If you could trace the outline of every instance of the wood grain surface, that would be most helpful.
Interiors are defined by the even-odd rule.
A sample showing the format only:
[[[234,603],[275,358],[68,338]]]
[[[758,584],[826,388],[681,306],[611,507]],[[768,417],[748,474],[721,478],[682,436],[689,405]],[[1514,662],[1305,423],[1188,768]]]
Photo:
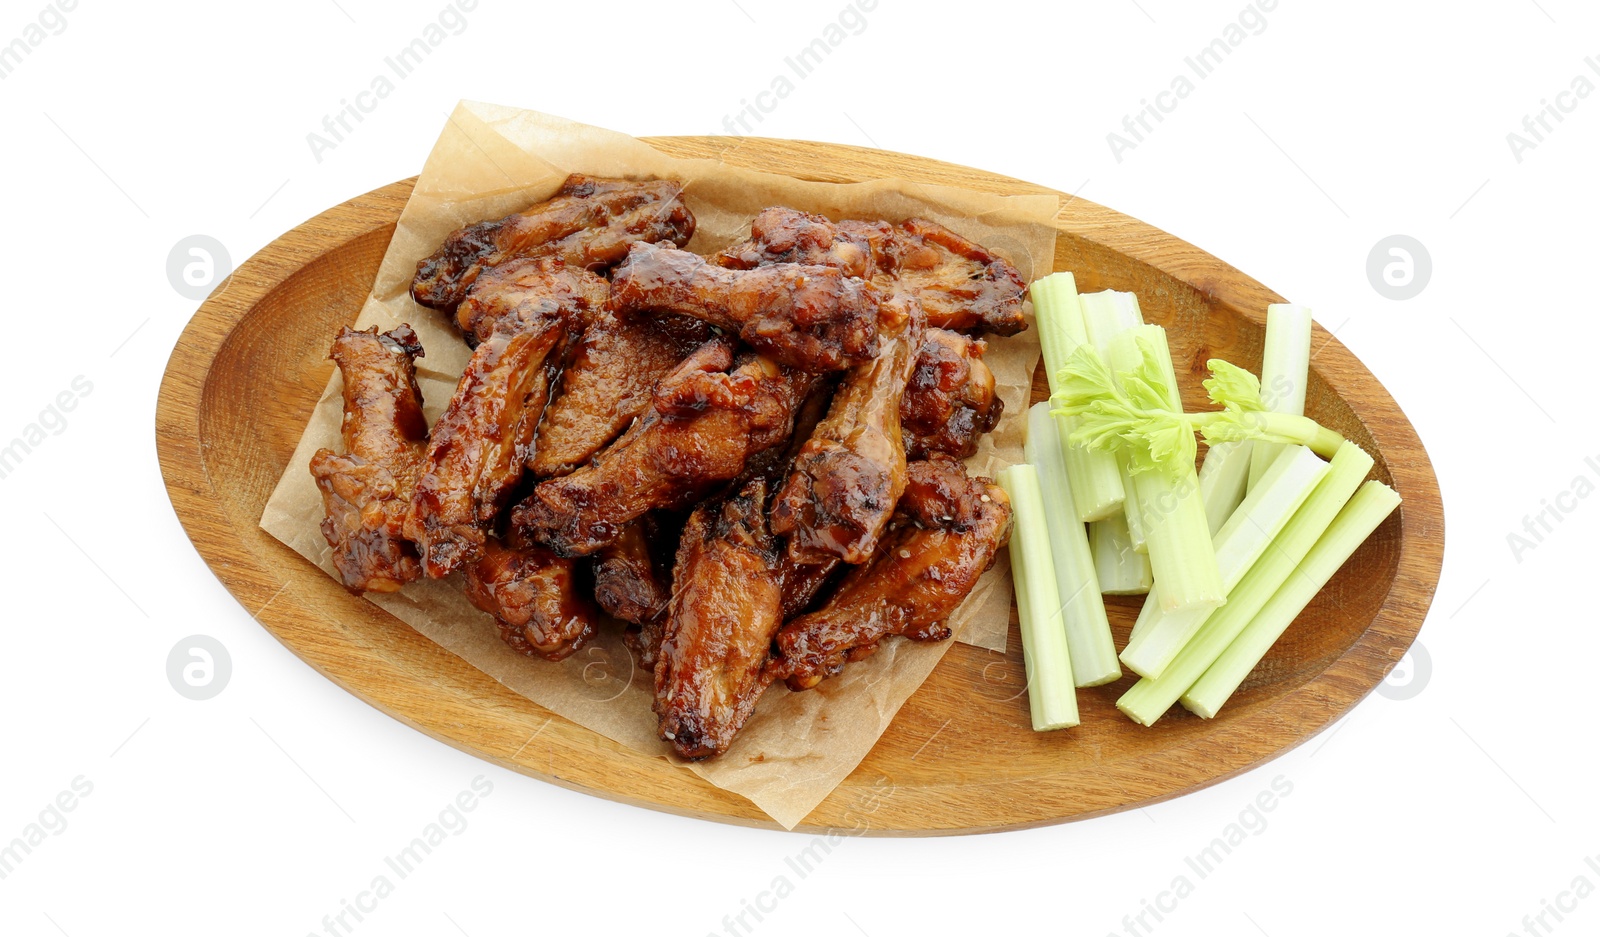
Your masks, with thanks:
[[[284,234],[247,261],[199,308],[172,352],[161,386],[156,428],[160,461],[172,504],[197,550],[228,589],[263,626],[320,673],[387,714],[445,743],[532,777],[628,803],[735,823],[774,826],[754,805],[663,760],[635,754],[516,695],[337,583],[257,527],[258,518],[333,368],[326,353],[336,328],[355,320],[412,186],[407,179],[337,206]],[[1430,605],[1441,567],[1444,531],[1439,491],[1428,457],[1412,426],[1380,383],[1320,325],[1315,332],[1306,412],[1361,444],[1378,459],[1373,475],[1397,488],[1405,502],[1320,594],[1215,720],[1202,720],[1178,708],[1152,728],[1140,727],[1115,711],[1114,702],[1134,679],[1080,691],[1082,726],[1062,732],[1031,732],[1014,613],[1009,654],[956,645],[856,771],[799,827],[877,834],[947,834],[1027,827],[1095,816],[1178,796],[1243,772],[1315,736],[1376,687],[1411,644]],[[1080,290],[1135,290],[1148,320],[1167,327],[1186,400],[1199,401],[1206,357],[1220,356],[1255,371],[1260,365],[1265,307],[1283,298],[1230,266],[1159,230],[1091,202],[1063,196],[1055,268],[1075,272]],[[798,141],[676,137],[649,141],[675,157],[704,157],[813,180],[844,182],[891,176],[999,193],[1054,191],[976,170],[882,151]],[[1120,648],[1137,611],[1138,600],[1111,598],[1112,621]],[[1044,398],[1042,374],[1035,377],[1035,398]]]

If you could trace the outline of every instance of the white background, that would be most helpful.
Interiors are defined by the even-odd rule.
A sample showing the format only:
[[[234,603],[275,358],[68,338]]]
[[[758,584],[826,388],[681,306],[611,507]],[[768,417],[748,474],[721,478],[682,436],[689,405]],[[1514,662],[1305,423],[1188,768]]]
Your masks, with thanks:
[[[758,127],[760,134],[878,146],[1007,173],[1110,205],[1195,243],[1314,310],[1391,389],[1429,447],[1446,502],[1449,550],[1423,636],[1432,674],[1414,699],[1369,698],[1332,731],[1254,773],[1146,810],[1029,832],[918,841],[849,839],[758,925],[759,934],[1000,932],[1119,933],[1185,866],[1279,776],[1292,787],[1260,829],[1157,924],[1158,934],[1597,933],[1600,897],[1560,898],[1574,912],[1523,925],[1582,875],[1599,887],[1600,817],[1593,791],[1597,499],[1561,498],[1574,508],[1538,548],[1514,557],[1506,536],[1567,490],[1597,455],[1594,266],[1600,96],[1584,100],[1518,162],[1505,137],[1573,80],[1600,49],[1600,14],[1577,0],[1504,0],[1476,4],[1284,1],[1144,142],[1115,160],[1105,138],[1240,14],[1242,0],[941,4],[881,0],[864,23]],[[6,623],[0,695],[0,842],[17,835],[80,774],[94,789],[0,885],[0,931],[20,935],[315,933],[478,774],[494,785],[469,822],[355,929],[365,935],[724,931],[723,917],[767,889],[807,838],[682,819],[580,795],[497,769],[415,733],[333,686],[279,645],[223,590],[187,542],[161,487],[152,434],[158,377],[195,304],[168,285],[166,255],[186,235],[217,237],[237,262],[325,207],[416,172],[457,98],[527,106],[639,135],[714,133],[844,6],[763,0],[549,5],[487,0],[343,142],[316,160],[305,139],[437,16],[443,0],[136,4],[86,0],[2,82],[8,353],[0,439],[10,440],[80,374],[93,384],[66,423],[0,483]],[[212,701],[184,700],[168,684],[164,662],[175,641],[195,633],[213,635],[232,652],[232,683]],[[1409,302],[1381,298],[1365,273],[1369,249],[1396,232],[1419,238],[1432,256],[1432,282]],[[0,3],[0,44],[22,35],[43,1]]]

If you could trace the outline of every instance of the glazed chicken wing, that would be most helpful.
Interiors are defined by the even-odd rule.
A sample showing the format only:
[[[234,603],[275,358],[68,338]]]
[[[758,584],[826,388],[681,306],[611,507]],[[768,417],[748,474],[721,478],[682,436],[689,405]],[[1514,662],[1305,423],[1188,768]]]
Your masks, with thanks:
[[[828,413],[795,457],[793,468],[775,501],[772,514],[772,531],[788,536],[788,552],[795,561],[816,563],[832,555],[854,565],[869,559],[904,487],[906,458],[900,423],[901,398],[914,365],[923,330],[922,314],[915,300],[899,294],[880,305],[879,350],[870,362],[854,367],[841,381]]]
[[[706,343],[655,387],[651,405],[625,434],[585,466],[565,476],[542,481],[512,513],[512,523],[527,536],[567,556],[589,555],[617,538],[627,524],[651,510],[684,508],[741,473],[751,456],[782,443],[789,437],[795,410],[814,380],[754,355],[735,360],[735,343],[727,336]]]
[[[993,429],[1002,414],[1004,403],[996,394],[994,375],[982,359],[985,348],[983,341],[949,330],[929,328],[924,333],[915,364],[900,405],[900,417],[909,459],[917,460],[939,451],[963,459],[975,454],[980,437]]]
[[[879,275],[875,280],[882,289],[912,292],[921,301],[930,326],[952,330],[990,332],[1008,336],[1026,329],[1022,306],[1026,283],[1017,268],[980,245],[932,221],[912,217],[896,228],[894,246],[896,261],[892,275]]]
[[[846,662],[869,656],[886,636],[901,635],[914,640],[943,640],[951,635],[944,622],[964,600],[1010,535],[1011,511],[1005,492],[987,479],[968,477],[960,462],[941,456],[911,465],[895,525],[872,561],[849,571],[836,593],[818,610],[797,617],[782,628],[775,639],[778,655],[769,668],[795,690],[807,689],[841,670]]]
[[[887,222],[850,220],[834,222],[824,217],[784,207],[772,207],[762,211],[751,222],[751,237],[712,256],[711,261],[721,266],[743,270],[780,263],[794,263],[835,267],[847,276],[870,279],[881,273],[892,274],[896,262],[892,250],[894,230]]]
[[[522,475],[570,327],[606,300],[606,282],[595,275],[549,260],[519,262],[498,269],[474,288],[475,297],[487,308],[498,309],[490,336],[476,348],[444,413],[437,422],[405,523],[405,535],[419,545],[427,576],[438,579],[477,556],[484,544],[487,528]]]
[[[555,196],[520,213],[463,227],[449,235],[435,253],[419,263],[410,294],[420,304],[449,311],[456,309],[483,270],[520,257],[557,257],[574,268],[602,270],[621,261],[631,243],[666,241],[682,247],[694,233],[695,220],[681,197],[681,185],[668,181],[632,181],[594,178],[576,174],[569,176]]]
[[[838,371],[870,358],[876,348],[878,291],[861,279],[847,276],[835,267],[781,263],[741,271],[716,266],[697,254],[651,244],[634,244],[612,279],[613,303],[618,310],[632,312],[670,312],[690,315],[740,336],[752,348],[778,362],[809,371]]]
[[[594,565],[595,599],[602,609],[614,618],[641,626],[661,616],[666,610],[670,596],[670,585],[661,579],[651,548],[651,519],[647,516],[630,523],[616,540],[596,552]]]
[[[599,310],[584,331],[574,356],[563,372],[560,391],[549,405],[538,432],[530,470],[540,478],[564,474],[585,463],[628,426],[650,404],[650,393],[655,384],[710,336],[710,328],[696,319],[674,316],[655,319],[624,317],[607,308]]]
[[[596,630],[596,612],[578,578],[574,560],[565,559],[536,544],[507,545],[492,536],[486,540],[477,559],[465,568],[465,594],[476,607],[496,617],[502,640],[522,654],[560,661],[591,640]]]
[[[778,547],[766,526],[766,480],[757,478],[727,500],[705,502],[691,516],[682,536],[674,573],[674,592],[655,670],[655,704],[661,737],[671,742],[677,754],[692,761],[724,752],[772,678],[764,673],[773,635],[781,624],[781,591]]]
[[[883,221],[831,220],[824,217],[782,207],[765,209],[752,222],[751,237],[714,255],[713,262],[742,271],[784,262],[835,267],[847,276],[867,278],[885,295],[909,291],[922,302],[930,327],[1011,335],[1026,328],[1021,311],[1025,284],[1019,272],[1002,258],[935,222],[914,217],[894,227]]]
[[[311,459],[310,470],[322,494],[326,513],[320,527],[332,550],[332,560],[343,584],[352,592],[393,592],[422,575],[416,549],[403,537],[402,526],[429,433],[416,380],[414,359],[424,354],[415,332],[406,324],[389,331],[341,329],[330,350],[343,378],[344,417],[342,427],[344,455],[322,448]]]

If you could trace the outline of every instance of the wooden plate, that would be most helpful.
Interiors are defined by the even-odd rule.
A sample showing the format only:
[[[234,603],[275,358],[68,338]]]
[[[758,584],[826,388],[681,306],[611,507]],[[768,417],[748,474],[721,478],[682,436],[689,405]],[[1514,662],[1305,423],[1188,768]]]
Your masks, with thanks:
[[[164,374],[157,414],[158,449],[169,496],[193,543],[227,588],[283,643],[336,684],[416,729],[502,766],[567,787],[676,813],[760,826],[773,825],[753,805],[659,759],[642,756],[558,717],[528,742],[550,715],[357,597],[257,527],[258,518],[331,372],[326,349],[338,326],[354,321],[413,184],[408,179],[344,203],[291,230],[248,260],[203,304],[181,336]],[[1376,687],[1414,639],[1429,606],[1442,562],[1443,521],[1436,479],[1419,437],[1385,389],[1336,339],[1318,327],[1307,412],[1362,444],[1378,458],[1374,476],[1396,487],[1406,501],[1318,597],[1216,720],[1204,721],[1179,708],[1153,728],[1139,727],[1113,708],[1131,680],[1080,692],[1083,725],[1065,733],[1030,731],[1015,618],[1008,655],[956,645],[861,765],[801,826],[894,834],[940,834],[1018,828],[1101,815],[1177,796],[1243,772],[1313,737]],[[1230,266],[1159,230],[1082,199],[1063,199],[1055,267],[1075,272],[1081,290],[1136,290],[1148,320],[1168,327],[1187,399],[1197,399],[1204,359],[1215,354],[1255,370],[1260,364],[1265,306],[1282,298]],[[835,145],[750,139],[726,157],[732,163],[809,179],[843,182],[890,176],[1001,193],[1052,191],[992,174],[915,157]],[[719,138],[659,138],[650,142],[676,157],[718,157],[727,143]],[[1138,606],[1114,599],[1113,622],[1121,646]]]

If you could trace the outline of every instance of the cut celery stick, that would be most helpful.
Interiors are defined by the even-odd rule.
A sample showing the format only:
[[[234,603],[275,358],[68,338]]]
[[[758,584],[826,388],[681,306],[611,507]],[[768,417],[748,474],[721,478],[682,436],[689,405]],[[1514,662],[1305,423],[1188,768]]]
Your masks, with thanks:
[[[1302,610],[1381,523],[1394,511],[1402,499],[1391,488],[1377,481],[1365,482],[1310,550],[1296,570],[1194,685],[1180,698],[1185,708],[1205,718],[1213,718]]]
[[[1034,465],[1018,464],[1000,471],[997,479],[1012,501],[1014,524],[1010,555],[1018,608],[1032,726],[1037,732],[1078,725],[1079,717],[1064,617],[1059,603],[1040,487]]]
[[[1143,511],[1139,500],[1138,491],[1128,467],[1126,457],[1119,454],[1117,460],[1122,481],[1125,487],[1125,497],[1123,507],[1124,521],[1129,531],[1130,542],[1135,552],[1142,555],[1148,555],[1148,543],[1143,521]]]
[[[1136,293],[1107,290],[1098,293],[1084,294],[1079,298],[1088,340],[1094,345],[1103,358],[1108,354],[1110,341],[1121,332],[1144,324]]]
[[[1081,310],[1089,343],[1093,345],[1103,361],[1110,362],[1110,343],[1118,334],[1144,324],[1136,293],[1106,290],[1096,293],[1084,294],[1079,297]],[[1123,522],[1127,527],[1133,548],[1137,554],[1147,554],[1148,550],[1136,489],[1127,468],[1125,459],[1118,457],[1118,467],[1124,484]]]
[[[1253,440],[1219,443],[1210,447],[1202,462],[1198,475],[1198,481],[1207,516],[1208,527],[1214,537],[1244,498],[1252,462]]]
[[[1069,272],[1057,272],[1034,281],[1029,287],[1029,297],[1033,303],[1042,356],[1046,364],[1048,379],[1052,393],[1057,389],[1059,382],[1058,370],[1075,348],[1089,341],[1081,309],[1081,299],[1077,291],[1074,276]]]
[[[1085,529],[1074,506],[1056,426],[1049,402],[1040,402],[1029,409],[1024,450],[1027,461],[1035,467],[1038,476],[1059,601],[1063,613],[1075,686],[1081,687],[1097,686],[1120,679],[1121,673]]]
[[[1308,497],[1327,472],[1327,464],[1307,447],[1297,446],[1285,452],[1240,505],[1212,542],[1224,590],[1232,591]],[[1120,657],[1124,664],[1144,678],[1158,678],[1214,610],[1204,607],[1172,612],[1164,611],[1157,603],[1147,600],[1133,635]]]
[[[1120,513],[1089,525],[1089,539],[1094,558],[1098,580],[1102,594],[1119,595],[1148,594],[1152,585],[1152,578],[1148,557],[1135,551],[1128,529],[1126,518]]]
[[[1074,277],[1070,272],[1057,272],[1033,282],[1030,289],[1047,377],[1052,394],[1058,389],[1060,370],[1073,350],[1088,342]],[[1114,514],[1120,509],[1124,495],[1114,455],[1067,442],[1077,420],[1061,416],[1065,424],[1060,436],[1069,481],[1081,521],[1099,520]]]
[[[1139,472],[1132,476],[1139,506],[1138,517],[1146,538],[1154,579],[1153,597],[1165,612],[1214,607],[1224,602],[1225,594],[1212,545],[1194,467],[1190,465],[1175,476],[1163,471]],[[1177,410],[1182,406],[1164,329],[1146,324],[1122,332],[1110,342],[1110,357],[1107,362],[1113,371],[1133,371],[1143,359],[1140,342],[1147,344],[1165,370],[1169,408]]]
[[[1292,304],[1270,304],[1267,310],[1262,372],[1260,376],[1263,402],[1274,412],[1299,416],[1304,412],[1312,327],[1312,316],[1309,307]],[[1253,488],[1284,448],[1284,444],[1256,442],[1251,459],[1248,486]]]
[[[1374,460],[1356,445],[1347,441],[1334,456],[1321,482],[1248,573],[1230,592],[1227,603],[1210,616],[1199,631],[1157,679],[1141,679],[1118,700],[1117,707],[1135,721],[1146,726],[1154,725],[1207,670],[1293,573],[1369,472]]]

